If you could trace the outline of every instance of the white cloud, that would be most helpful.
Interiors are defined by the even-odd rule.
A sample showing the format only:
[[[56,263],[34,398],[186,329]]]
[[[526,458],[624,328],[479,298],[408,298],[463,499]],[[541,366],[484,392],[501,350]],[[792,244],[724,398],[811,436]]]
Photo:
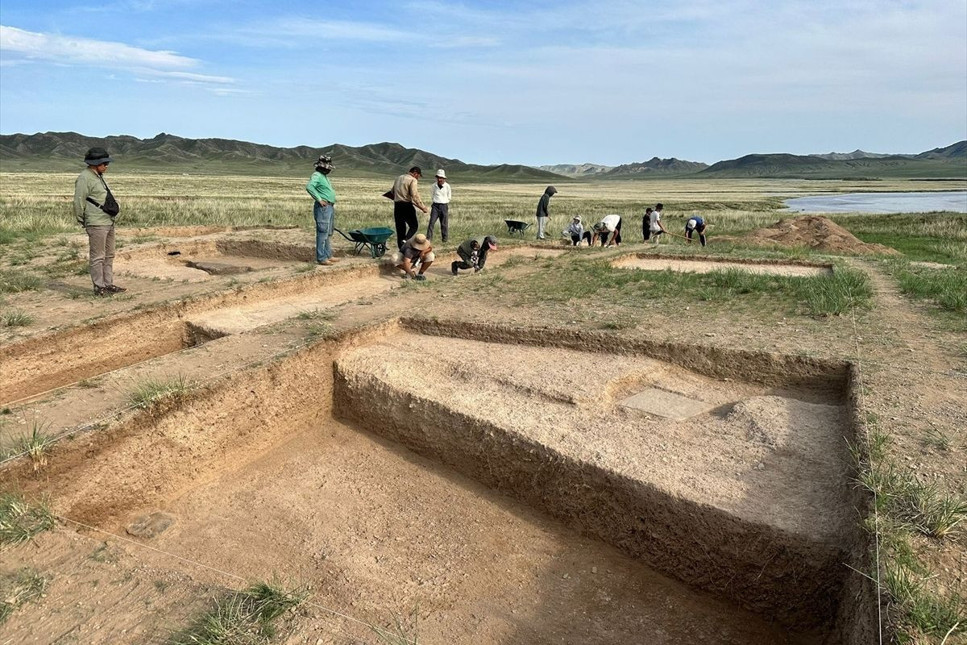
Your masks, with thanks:
[[[33,32],[11,27],[0,25],[0,50],[4,53],[14,53],[33,60],[41,60],[59,63],[70,63],[117,68],[145,67],[167,69],[184,69],[196,66],[199,61],[168,51],[155,51],[143,49],[116,42],[100,41],[91,39]]]

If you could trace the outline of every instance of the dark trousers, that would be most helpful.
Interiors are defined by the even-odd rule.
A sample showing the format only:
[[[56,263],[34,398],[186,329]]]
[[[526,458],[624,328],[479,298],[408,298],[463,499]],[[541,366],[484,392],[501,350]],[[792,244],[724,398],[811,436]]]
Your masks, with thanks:
[[[419,225],[414,205],[409,202],[394,202],[394,216],[398,248],[401,248],[405,241],[412,237],[416,234]]]
[[[431,208],[428,226],[426,234],[427,238],[432,240],[434,226],[439,218],[440,228],[443,243],[448,241],[448,204],[432,203]]]
[[[589,231],[585,231],[581,236],[572,233],[570,237],[571,237],[572,245],[577,246],[582,240],[586,240],[590,247],[592,237],[592,233]]]

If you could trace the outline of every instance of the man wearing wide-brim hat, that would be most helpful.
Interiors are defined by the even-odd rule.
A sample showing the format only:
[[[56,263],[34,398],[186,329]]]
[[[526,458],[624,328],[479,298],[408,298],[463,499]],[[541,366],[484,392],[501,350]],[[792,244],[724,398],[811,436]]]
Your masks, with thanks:
[[[107,150],[101,147],[92,147],[87,152],[84,159],[86,166],[75,181],[74,212],[77,222],[86,229],[89,239],[89,267],[95,296],[105,296],[126,291],[123,287],[114,284],[113,263],[115,252],[115,219],[120,209],[103,176],[112,160]]]
[[[431,243],[424,234],[417,234],[405,242],[394,257],[394,265],[404,272],[403,279],[425,280],[424,274],[435,259]],[[419,264],[419,273],[416,273],[414,268],[415,264]]]

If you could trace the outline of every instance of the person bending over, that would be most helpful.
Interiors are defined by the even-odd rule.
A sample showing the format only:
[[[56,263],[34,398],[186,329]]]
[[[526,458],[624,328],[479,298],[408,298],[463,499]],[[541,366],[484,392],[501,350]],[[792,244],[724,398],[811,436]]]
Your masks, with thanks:
[[[432,246],[425,235],[421,233],[405,241],[394,257],[394,263],[396,267],[404,272],[403,279],[425,280],[424,274],[434,261],[435,256],[432,250]],[[416,274],[415,265],[419,264],[419,272]]]
[[[606,246],[619,245],[621,241],[621,217],[617,214],[609,214],[593,226],[593,234],[589,246],[593,246],[600,238],[602,247]]]
[[[485,266],[489,252],[497,250],[497,241],[494,236],[490,235],[485,237],[467,240],[458,247],[457,251],[460,261],[454,261],[451,265],[451,271],[453,275],[457,275],[460,269],[473,269],[475,273],[481,271]]]
[[[688,244],[692,242],[694,232],[698,231],[701,246],[706,247],[707,239],[705,234],[706,224],[703,218],[697,215],[693,215],[686,223],[685,232]]]

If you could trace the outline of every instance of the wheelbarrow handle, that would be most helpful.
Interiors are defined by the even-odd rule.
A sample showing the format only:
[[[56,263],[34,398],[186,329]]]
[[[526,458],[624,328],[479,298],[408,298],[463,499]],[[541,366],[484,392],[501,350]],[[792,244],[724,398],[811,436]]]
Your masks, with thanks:
[[[352,242],[356,241],[351,237],[347,235],[339,229],[334,227],[333,226],[333,230],[338,233],[347,240]]]

